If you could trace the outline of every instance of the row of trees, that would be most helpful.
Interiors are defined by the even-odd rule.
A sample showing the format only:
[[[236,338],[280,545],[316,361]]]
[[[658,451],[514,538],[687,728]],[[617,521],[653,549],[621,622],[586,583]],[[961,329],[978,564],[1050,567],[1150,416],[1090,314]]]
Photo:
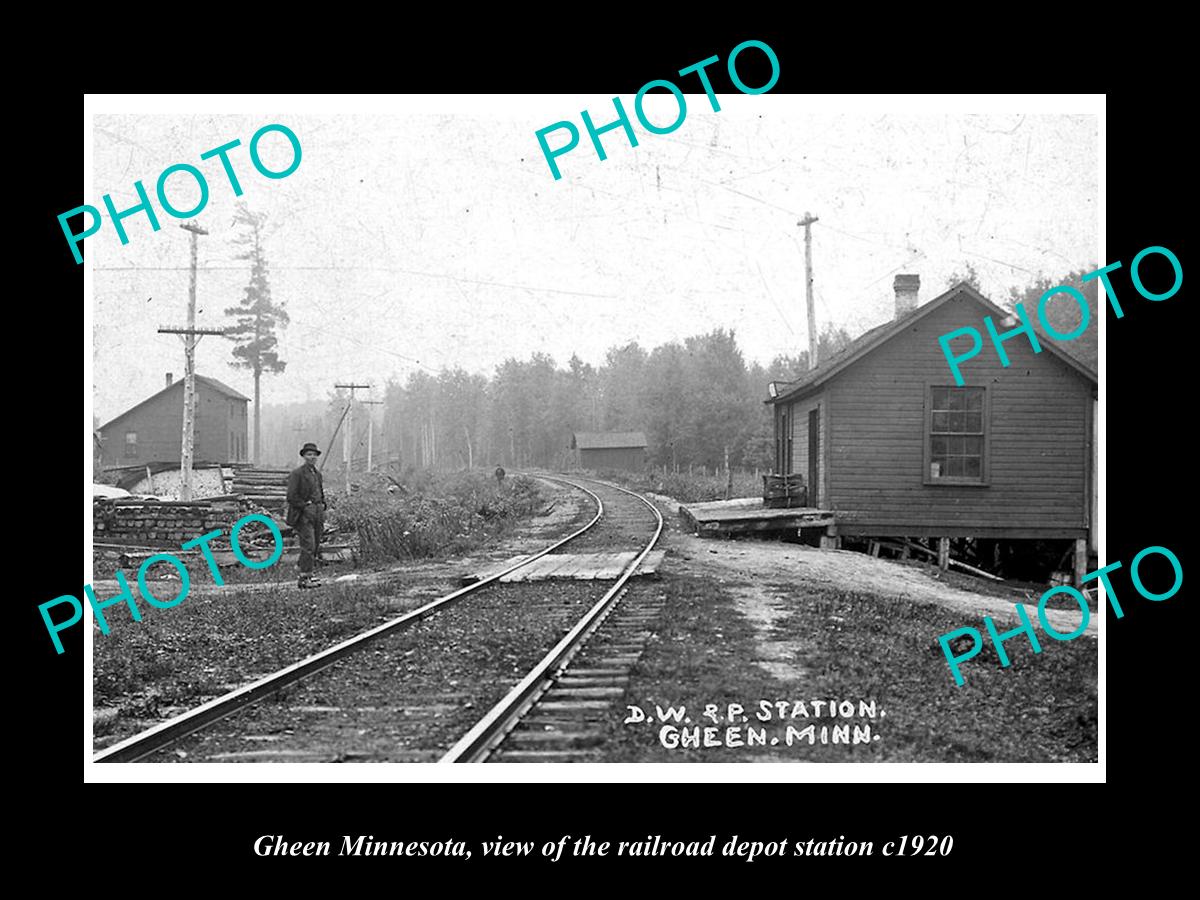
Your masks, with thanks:
[[[770,412],[763,402],[769,380],[792,380],[807,369],[807,351],[794,357],[777,357],[768,367],[746,363],[732,330],[720,329],[648,350],[635,342],[610,348],[602,365],[596,368],[573,355],[564,368],[542,353],[525,360],[507,359],[490,379],[458,370],[414,374],[403,384],[393,381],[387,385],[382,433],[391,459],[420,466],[455,467],[474,465],[559,466],[566,462],[573,431],[643,431],[647,437],[649,458],[655,466],[722,465],[727,449],[732,466],[770,467],[772,441]],[[828,328],[822,336],[819,354],[831,355],[851,340],[845,330]]]

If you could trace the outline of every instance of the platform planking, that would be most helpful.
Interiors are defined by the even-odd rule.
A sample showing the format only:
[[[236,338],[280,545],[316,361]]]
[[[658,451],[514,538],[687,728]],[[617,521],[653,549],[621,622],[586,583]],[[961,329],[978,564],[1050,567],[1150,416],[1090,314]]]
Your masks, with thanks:
[[[637,555],[635,551],[570,554],[549,554],[499,579],[504,583],[538,581],[554,579],[589,580],[616,580]],[[665,555],[665,551],[658,550],[649,553],[634,575],[655,574]],[[515,557],[477,574],[463,578],[464,582],[475,582],[510,567],[520,561],[522,557]]]
[[[835,513],[830,510],[806,507],[778,508],[767,508],[761,498],[741,498],[734,500],[691,504],[680,507],[680,515],[694,530],[703,536],[770,530],[786,530],[810,527],[823,527],[835,524]]]

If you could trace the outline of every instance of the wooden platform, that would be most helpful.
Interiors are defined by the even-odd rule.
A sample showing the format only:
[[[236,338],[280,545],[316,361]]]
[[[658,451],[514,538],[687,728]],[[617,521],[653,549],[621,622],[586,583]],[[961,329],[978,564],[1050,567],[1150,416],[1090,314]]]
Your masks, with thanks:
[[[766,508],[761,498],[742,498],[733,500],[684,505],[680,507],[680,515],[693,531],[705,536],[772,530],[787,530],[812,527],[825,527],[835,523],[834,511],[805,507],[781,508]]]
[[[616,580],[637,555],[634,551],[574,554],[549,554],[522,568],[499,579],[504,583],[547,580],[553,579],[594,580]],[[463,583],[473,583],[512,566],[521,561],[525,557],[515,557],[477,574],[463,577]],[[666,552],[657,550],[648,554],[635,575],[646,575],[655,573]]]

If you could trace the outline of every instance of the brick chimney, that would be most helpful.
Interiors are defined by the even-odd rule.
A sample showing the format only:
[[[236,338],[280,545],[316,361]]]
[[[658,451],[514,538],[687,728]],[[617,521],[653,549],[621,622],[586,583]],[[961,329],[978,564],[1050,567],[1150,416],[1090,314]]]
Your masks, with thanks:
[[[173,382],[173,373],[167,372],[165,376],[165,386],[170,387]]]
[[[895,319],[899,319],[915,310],[918,305],[918,296],[920,281],[919,275],[913,274],[898,274],[894,280],[895,302]]]

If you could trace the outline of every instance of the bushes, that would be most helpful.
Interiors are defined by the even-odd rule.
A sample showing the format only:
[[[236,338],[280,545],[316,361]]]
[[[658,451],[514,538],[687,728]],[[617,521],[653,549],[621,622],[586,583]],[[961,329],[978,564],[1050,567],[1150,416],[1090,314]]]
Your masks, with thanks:
[[[364,560],[412,559],[465,552],[476,548],[505,529],[513,520],[531,515],[544,504],[535,482],[522,476],[506,479],[501,488],[489,475],[478,473],[422,474],[419,479],[406,480],[404,492],[363,491],[340,500],[327,514],[327,519],[341,531],[357,534],[360,554]]]

